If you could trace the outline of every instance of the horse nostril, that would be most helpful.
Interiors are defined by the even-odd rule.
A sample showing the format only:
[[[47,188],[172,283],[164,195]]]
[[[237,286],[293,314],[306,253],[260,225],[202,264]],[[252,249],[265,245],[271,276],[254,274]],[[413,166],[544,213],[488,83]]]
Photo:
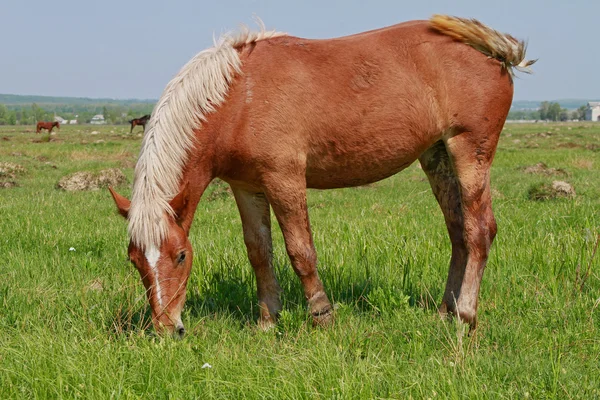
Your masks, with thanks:
[[[176,328],[176,332],[179,338],[183,338],[185,334],[185,328],[183,326],[179,326]]]

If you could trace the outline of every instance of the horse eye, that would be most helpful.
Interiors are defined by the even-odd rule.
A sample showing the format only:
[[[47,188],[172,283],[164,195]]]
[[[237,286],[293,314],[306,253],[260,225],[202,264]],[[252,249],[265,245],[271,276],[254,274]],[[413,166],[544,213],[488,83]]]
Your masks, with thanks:
[[[178,256],[177,258],[177,262],[179,263],[183,263],[185,260],[186,256],[185,252],[181,252]]]

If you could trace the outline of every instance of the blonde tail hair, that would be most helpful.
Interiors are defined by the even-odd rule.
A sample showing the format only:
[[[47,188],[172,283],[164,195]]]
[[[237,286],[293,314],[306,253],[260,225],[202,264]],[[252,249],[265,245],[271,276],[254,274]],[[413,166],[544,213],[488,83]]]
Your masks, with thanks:
[[[527,45],[524,41],[520,41],[510,35],[499,32],[489,27],[474,19],[468,19],[455,17],[444,15],[433,15],[430,20],[430,26],[435,30],[456,40],[469,45],[489,57],[495,58],[501,62],[504,68],[512,74],[514,68],[522,72],[531,73],[530,66],[538,60],[525,60],[526,49]]]

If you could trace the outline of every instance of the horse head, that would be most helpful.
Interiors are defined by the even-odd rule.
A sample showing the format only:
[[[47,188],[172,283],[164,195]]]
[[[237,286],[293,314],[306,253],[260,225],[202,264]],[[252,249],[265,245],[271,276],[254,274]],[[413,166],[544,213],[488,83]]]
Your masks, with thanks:
[[[186,288],[192,265],[193,252],[191,244],[188,238],[189,228],[182,225],[188,211],[189,194],[187,186],[169,202],[173,213],[163,215],[167,222],[168,230],[167,234],[160,244],[141,246],[131,239],[128,249],[129,260],[134,264],[142,279],[151,308],[153,324],[157,332],[167,331],[175,337],[181,338],[185,333],[185,329],[181,319],[181,313],[186,297]],[[129,218],[131,204],[130,200],[119,194],[111,188],[108,188],[122,217]]]

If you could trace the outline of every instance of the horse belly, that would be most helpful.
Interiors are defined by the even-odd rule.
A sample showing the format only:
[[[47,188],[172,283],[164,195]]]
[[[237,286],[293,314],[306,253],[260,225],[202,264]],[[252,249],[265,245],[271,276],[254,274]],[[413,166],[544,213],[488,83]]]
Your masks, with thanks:
[[[368,184],[384,179],[404,169],[414,162],[428,145],[409,140],[402,140],[401,136],[392,138],[365,136],[365,141],[343,141],[331,139],[311,151],[307,157],[307,164],[306,173],[307,187],[322,189],[350,187]]]

